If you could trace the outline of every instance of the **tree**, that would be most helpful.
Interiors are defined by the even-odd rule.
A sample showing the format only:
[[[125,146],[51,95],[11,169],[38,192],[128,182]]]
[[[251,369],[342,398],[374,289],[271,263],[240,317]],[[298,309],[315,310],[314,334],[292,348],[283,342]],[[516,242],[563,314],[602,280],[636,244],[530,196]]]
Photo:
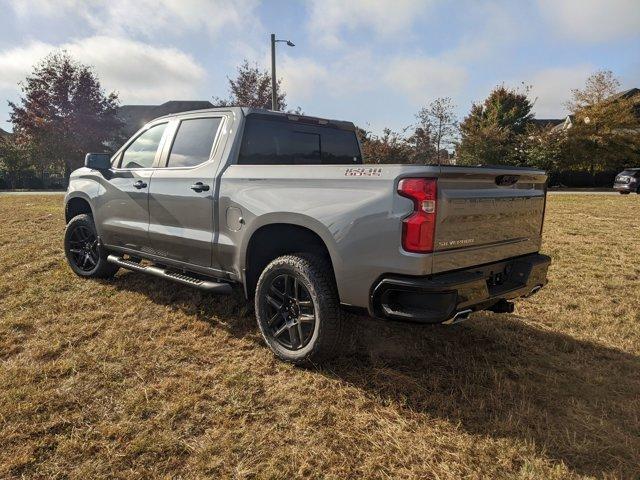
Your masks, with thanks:
[[[527,130],[526,135],[521,136],[521,144],[520,148],[524,153],[526,160],[524,163],[528,166],[545,170],[548,172],[558,172],[571,166],[570,158],[567,147],[567,131],[553,126],[538,126],[531,124]]]
[[[20,142],[15,135],[0,138],[0,165],[5,173],[5,179],[7,182],[7,188],[12,189],[18,187],[20,182],[20,176],[26,172],[30,171],[33,167],[32,154],[30,144]]]
[[[573,89],[572,100],[566,105],[573,109],[574,115],[573,125],[569,130],[567,137],[569,153],[576,167],[587,169],[592,174],[606,169],[616,170],[640,160],[640,95],[617,94],[620,83],[613,75],[611,71],[598,71],[588,78],[583,89]]]
[[[520,148],[522,138],[533,118],[531,111],[533,106],[528,97],[529,88],[525,87],[524,91],[497,86],[482,104],[473,104],[469,114],[460,125],[461,140],[457,150],[457,157],[462,164],[499,164],[518,165],[523,163],[525,159]]]
[[[564,105],[571,112],[577,112],[585,108],[598,104],[615,95],[620,87],[620,81],[614,76],[612,71],[606,70],[602,70],[596,72],[587,78],[584,89],[572,89],[572,99]]]
[[[359,128],[358,132],[362,147],[363,158],[366,163],[381,164],[408,163],[414,163],[416,159],[415,154],[415,150],[407,140],[401,135],[385,127],[382,135],[378,136]]]
[[[245,59],[243,63],[237,68],[237,75],[234,79],[228,77],[230,96],[227,100],[215,97],[213,103],[217,106],[241,106],[268,109],[272,108],[272,99],[271,78],[270,73],[266,70],[261,70],[257,64],[252,65]],[[282,111],[286,110],[286,93],[282,90],[280,78],[276,85],[278,108]]]
[[[404,134],[409,128],[400,133],[385,128],[380,136],[359,128],[357,129],[362,148],[363,158],[366,163],[387,164],[427,164],[434,163],[436,156],[430,132],[418,126],[408,135]]]
[[[33,72],[21,85],[22,97],[18,104],[10,102],[11,111],[10,116],[17,142],[21,144],[29,144],[40,172],[52,167],[64,168],[67,177],[73,169],[82,166],[84,155],[91,151],[107,151],[109,142],[114,143],[118,140],[121,123],[116,116],[118,101],[116,92],[105,95],[97,77],[90,67],[80,64],[67,53],[63,51],[50,54],[40,63],[35,66]]]
[[[448,97],[434,99],[427,107],[423,107],[417,115],[422,130],[429,133],[432,148],[435,153],[435,158],[438,164],[449,158],[447,148],[453,146],[457,136],[458,130],[458,122],[454,110],[455,107],[450,97]]]
[[[435,148],[432,133],[428,125],[416,127],[408,137],[403,138],[407,151],[406,156],[406,163],[415,164],[432,164],[437,162],[437,152]]]

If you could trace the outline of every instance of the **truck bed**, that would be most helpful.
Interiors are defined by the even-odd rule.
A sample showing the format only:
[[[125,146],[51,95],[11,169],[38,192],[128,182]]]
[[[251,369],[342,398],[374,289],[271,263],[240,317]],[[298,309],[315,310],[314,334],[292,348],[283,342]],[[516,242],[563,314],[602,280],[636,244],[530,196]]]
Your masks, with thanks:
[[[335,166],[331,165],[230,165],[222,175],[219,207],[220,225],[217,243],[217,260],[223,269],[240,268],[236,273],[239,279],[244,276],[243,241],[265,224],[277,222],[300,225],[318,234],[329,250],[342,303],[369,308],[372,286],[382,275],[393,274],[423,276],[485,264],[536,252],[540,247],[546,190],[546,175],[540,170],[509,168],[396,165]],[[435,178],[437,182],[437,205],[434,250],[429,253],[411,253],[402,248],[403,221],[414,210],[413,201],[396,193],[401,179],[414,177]],[[229,211],[233,218],[243,217],[243,225],[229,225]]]

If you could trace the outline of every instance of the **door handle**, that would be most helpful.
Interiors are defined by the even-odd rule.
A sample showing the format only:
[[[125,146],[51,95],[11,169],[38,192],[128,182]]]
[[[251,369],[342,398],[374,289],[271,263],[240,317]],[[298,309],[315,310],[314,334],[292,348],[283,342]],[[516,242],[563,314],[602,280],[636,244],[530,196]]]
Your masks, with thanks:
[[[195,184],[191,185],[191,189],[197,192],[207,191],[210,189],[209,185],[207,185],[202,182],[196,182]]]
[[[146,183],[141,180],[136,181],[133,185],[136,189],[140,189],[145,188],[147,187],[147,183]]]

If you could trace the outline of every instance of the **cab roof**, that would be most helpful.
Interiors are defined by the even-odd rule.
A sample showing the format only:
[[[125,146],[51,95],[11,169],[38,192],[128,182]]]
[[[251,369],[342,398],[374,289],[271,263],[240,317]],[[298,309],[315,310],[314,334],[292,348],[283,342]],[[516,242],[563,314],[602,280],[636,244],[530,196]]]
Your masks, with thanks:
[[[241,107],[234,106],[230,107],[218,107],[186,111],[166,115],[156,118],[150,121],[155,121],[159,119],[180,117],[197,113],[202,113],[232,111],[237,114],[241,114],[246,117],[252,115],[279,117],[293,121],[300,121],[304,123],[329,124],[344,129],[355,130],[355,125],[351,122],[332,119],[328,119],[289,112],[282,112],[264,109],[249,107]]]

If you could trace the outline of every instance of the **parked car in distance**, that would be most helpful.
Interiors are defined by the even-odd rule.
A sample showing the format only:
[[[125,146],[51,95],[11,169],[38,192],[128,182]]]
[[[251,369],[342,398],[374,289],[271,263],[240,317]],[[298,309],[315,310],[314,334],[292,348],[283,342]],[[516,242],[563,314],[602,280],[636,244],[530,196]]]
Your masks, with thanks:
[[[627,168],[616,176],[613,188],[621,194],[628,194],[634,192],[640,194],[640,168]]]
[[[529,168],[364,164],[353,123],[235,106],[169,115],[149,122],[113,155],[87,154],[84,167],[73,172],[65,199],[65,253],[71,269],[82,278],[111,278],[119,268],[131,269],[218,294],[229,294],[234,286],[241,287],[247,300],[254,300],[256,320],[266,343],[279,358],[293,363],[320,362],[340,351],[345,308],[382,318],[427,323],[457,323],[474,311],[512,312],[514,299],[534,294],[546,283],[550,258],[539,253],[546,200],[546,173]]]

